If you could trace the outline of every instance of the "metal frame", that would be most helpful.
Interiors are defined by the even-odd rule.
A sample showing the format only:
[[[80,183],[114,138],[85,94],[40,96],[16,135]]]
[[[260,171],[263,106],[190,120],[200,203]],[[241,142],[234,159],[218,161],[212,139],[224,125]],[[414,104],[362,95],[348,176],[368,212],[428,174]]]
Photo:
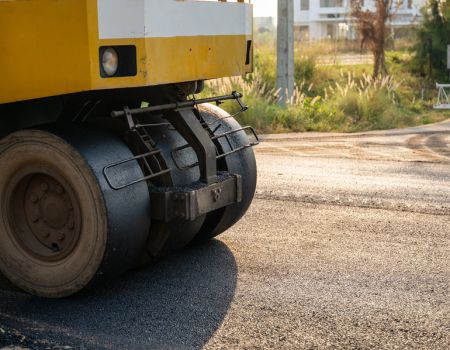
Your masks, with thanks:
[[[231,95],[228,95],[215,97],[200,99],[193,99],[185,101],[161,105],[142,108],[122,110],[120,111],[114,111],[111,113],[111,117],[116,118],[124,116],[128,113],[135,116],[142,114],[165,111],[170,110],[177,110],[185,108],[194,107],[202,104],[211,103],[221,104],[225,101],[230,100],[236,100],[244,111],[248,109],[242,102],[241,99],[243,96],[242,94],[234,91]]]
[[[154,124],[141,124],[136,119],[141,115],[150,113],[161,112],[168,123],[158,123],[157,126],[173,126],[188,143],[171,151],[171,156],[177,169],[184,170],[198,166],[200,171],[200,181],[184,187],[173,187],[165,188],[149,186],[152,203],[159,203],[152,206],[151,218],[167,222],[175,220],[194,220],[200,216],[215,210],[240,202],[242,198],[242,178],[239,174],[218,173],[217,160],[258,144],[259,140],[255,130],[251,127],[245,127],[215,135],[217,129],[211,130],[210,126],[217,122],[208,124],[201,115],[197,105],[214,102],[218,105],[227,100],[234,100],[240,105],[240,110],[236,115],[248,109],[241,101],[242,94],[233,91],[231,95],[191,100],[156,106],[136,109],[125,107],[120,111],[115,111],[111,113],[112,118],[125,117],[130,132],[135,132],[147,152],[128,159],[119,161],[104,167],[103,173],[109,185],[115,190],[119,190],[137,183],[150,180],[156,177],[169,173],[171,169],[164,168],[158,160],[161,152],[152,141],[145,128]],[[133,161],[139,161],[144,172],[144,176],[138,179],[134,179],[126,183],[114,183],[111,169]],[[194,164],[183,167],[178,164],[174,156],[176,152],[190,147],[195,151],[198,161]],[[234,148],[229,135],[247,131],[251,133],[256,141]],[[225,139],[230,148],[228,152],[222,151],[218,140]],[[156,170],[151,167],[150,160],[157,165]]]
[[[160,112],[164,112],[164,117],[168,120],[168,124],[161,123],[157,125],[171,125],[181,134],[188,144],[172,151],[172,157],[178,169],[182,170],[199,166],[201,181],[207,184],[211,184],[217,181],[217,160],[243,150],[250,147],[256,146],[259,142],[256,132],[252,127],[246,127],[235,130],[216,136],[209,126],[215,124],[215,122],[208,124],[201,116],[197,107],[202,104],[211,103],[222,104],[224,101],[235,100],[238,104],[241,110],[234,115],[235,116],[245,111],[249,108],[241,101],[243,94],[234,91],[229,95],[199,99],[193,98],[190,100],[142,108],[131,109],[126,106],[120,111],[113,111],[110,116],[114,118],[125,117],[130,131],[137,132],[153,125],[147,124],[141,124],[134,119],[141,115],[151,113]],[[186,167],[180,167],[175,160],[173,156],[175,152],[188,147],[192,147],[197,155],[198,162]],[[231,134],[250,129],[257,142],[252,142],[234,150],[228,137]],[[219,139],[225,137],[232,151],[225,154],[219,154],[215,143]],[[104,169],[104,174],[110,168],[135,159],[141,159],[145,162],[147,156],[156,155],[151,153],[153,149],[148,143],[145,147],[151,152],[128,160],[110,165]],[[137,182],[151,179],[169,172],[168,171],[153,173],[151,170],[149,175],[140,179],[129,183],[131,185]],[[127,185],[122,185],[118,189],[128,186]],[[109,178],[108,181],[111,187],[111,181]]]
[[[108,170],[121,165],[134,161],[143,160],[147,166],[148,169],[151,169],[146,158],[152,156],[162,153],[159,149],[154,151],[150,152],[134,157],[124,160],[116,162],[107,166],[103,168],[103,174],[107,182],[112,189],[116,190],[120,190],[143,181],[147,181],[168,173],[172,170],[168,169],[162,170],[159,172],[153,173],[153,172],[149,175],[131,181],[124,184],[118,185],[114,184],[111,178],[108,174]]]
[[[438,89],[438,93],[437,102],[434,106],[434,109],[441,110],[445,110],[450,109],[450,84],[436,84],[436,88]],[[446,89],[449,89],[449,92],[446,91]]]

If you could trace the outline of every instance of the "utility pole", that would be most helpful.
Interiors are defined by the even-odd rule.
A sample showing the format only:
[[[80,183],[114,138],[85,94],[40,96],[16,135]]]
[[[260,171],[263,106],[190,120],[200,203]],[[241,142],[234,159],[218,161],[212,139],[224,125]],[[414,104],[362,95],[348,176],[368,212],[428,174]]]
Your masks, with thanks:
[[[278,0],[278,16],[277,39],[277,87],[280,91],[280,99],[279,104],[284,106],[289,99],[293,96],[294,88],[294,4],[293,0]]]

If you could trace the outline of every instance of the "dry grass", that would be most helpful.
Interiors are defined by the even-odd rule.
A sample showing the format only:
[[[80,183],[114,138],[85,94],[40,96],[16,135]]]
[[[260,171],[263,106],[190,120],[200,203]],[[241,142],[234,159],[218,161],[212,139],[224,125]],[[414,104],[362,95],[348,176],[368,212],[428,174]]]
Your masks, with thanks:
[[[292,97],[284,108],[278,106],[279,92],[275,87],[276,73],[276,60],[273,47],[268,44],[257,48],[255,72],[247,77],[236,77],[208,81],[204,94],[227,94],[231,91],[239,91],[243,93],[250,110],[240,117],[242,123],[254,126],[261,132],[267,133],[297,131],[339,131],[348,132],[411,126],[443,120],[450,117],[450,113],[436,113],[431,110],[433,93],[432,89],[423,95],[427,99],[422,99],[421,88],[424,84],[404,68],[404,61],[398,62],[398,56],[403,60],[408,60],[408,56],[396,54],[397,60],[391,63],[393,74],[376,80],[371,75],[371,65],[339,66],[331,66],[323,67],[316,64],[316,56],[326,48],[327,42],[303,51],[310,56],[296,54],[296,87]],[[238,111],[238,106],[227,102],[224,107],[233,113]]]

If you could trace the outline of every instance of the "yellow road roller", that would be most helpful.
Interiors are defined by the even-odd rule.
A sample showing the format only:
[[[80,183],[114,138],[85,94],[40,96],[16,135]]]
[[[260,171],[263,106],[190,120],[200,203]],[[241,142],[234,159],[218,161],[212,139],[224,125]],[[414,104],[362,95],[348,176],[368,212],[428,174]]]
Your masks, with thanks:
[[[253,69],[252,6],[248,1],[138,0],[0,0],[0,271],[16,286],[34,295],[51,298],[67,297],[190,244],[211,239],[234,225],[246,212],[253,198],[256,185],[256,163],[252,148],[259,141],[252,127],[241,127],[234,117],[218,107],[226,100],[236,103],[240,112],[247,110],[240,93],[231,91],[225,96],[200,97],[206,80],[247,74]]]

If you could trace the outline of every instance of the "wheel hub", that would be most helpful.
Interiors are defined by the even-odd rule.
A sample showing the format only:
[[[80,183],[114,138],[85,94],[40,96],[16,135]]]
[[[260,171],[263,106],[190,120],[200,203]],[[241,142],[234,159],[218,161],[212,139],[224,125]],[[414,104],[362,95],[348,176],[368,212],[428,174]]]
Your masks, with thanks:
[[[12,199],[14,202],[14,220],[22,223],[21,226],[26,228],[20,235],[19,240],[26,249],[34,255],[45,260],[58,260],[63,258],[69,254],[75,246],[79,238],[80,228],[80,218],[78,206],[76,202],[74,194],[70,186],[63,184],[52,176],[44,174],[36,174],[25,178],[19,184],[19,190],[15,192]],[[20,197],[24,199],[21,202]]]

